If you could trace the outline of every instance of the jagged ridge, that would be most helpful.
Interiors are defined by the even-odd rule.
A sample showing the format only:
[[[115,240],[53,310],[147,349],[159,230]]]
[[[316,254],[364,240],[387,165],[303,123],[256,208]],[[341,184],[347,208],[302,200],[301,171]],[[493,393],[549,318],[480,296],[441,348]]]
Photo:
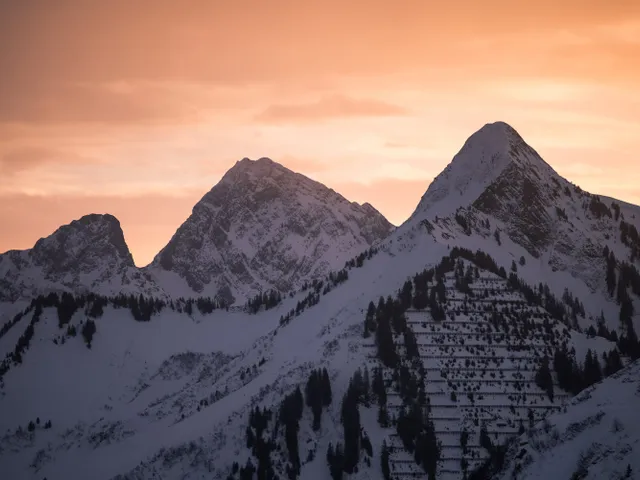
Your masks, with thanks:
[[[156,257],[148,269],[162,282],[175,281],[177,276],[193,292],[219,296],[230,302],[235,298],[271,288],[287,291],[326,274],[329,270],[341,267],[345,261],[389,234],[393,227],[380,213],[369,204],[361,205],[353,203],[321,184],[291,171],[267,158],[254,161],[245,158],[228,171],[219,183],[196,204],[191,215]]]
[[[112,215],[90,214],[61,227],[48,237],[38,240],[32,249],[21,251],[10,251],[0,256],[0,300],[14,301],[20,298],[32,298],[40,294],[55,291],[85,292],[92,291],[108,294],[127,292],[156,291],[150,279],[141,273],[135,266],[118,220]]]

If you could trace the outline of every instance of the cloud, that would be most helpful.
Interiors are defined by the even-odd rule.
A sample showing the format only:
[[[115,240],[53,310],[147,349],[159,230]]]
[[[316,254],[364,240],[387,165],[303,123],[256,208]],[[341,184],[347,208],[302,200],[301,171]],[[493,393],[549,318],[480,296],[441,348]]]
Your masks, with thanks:
[[[399,149],[408,148],[409,146],[408,144],[399,142],[390,141],[386,141],[384,144],[385,149],[386,148],[393,149]]]
[[[635,86],[640,78],[637,37],[640,2],[564,1],[541,0],[530,6],[506,0],[431,2],[404,0],[392,8],[383,0],[355,0],[346,3],[335,0],[295,2],[289,0],[226,2],[206,0],[190,0],[188,9],[171,0],[154,0],[150,15],[149,1],[112,0],[108,2],[59,0],[53,9],[46,0],[0,2],[0,73],[0,122],[147,122],[189,117],[203,107],[176,92],[130,88],[137,82],[191,82],[248,89],[256,85],[278,86],[280,91],[323,83],[353,82],[363,88],[389,80],[398,89],[397,77],[411,78],[412,85],[428,90],[437,82],[478,83],[502,73],[508,77],[522,76],[591,78],[607,81],[619,80]],[[375,110],[375,105],[350,106],[355,109]],[[549,95],[550,89],[536,90],[535,95]],[[528,94],[530,88],[514,94]]]
[[[47,149],[35,147],[10,151],[0,157],[0,170],[3,174],[10,175],[22,171],[30,169],[36,166],[51,160],[52,154],[56,153]]]
[[[160,122],[169,120],[178,121],[188,118],[193,112],[186,100],[179,97],[177,92],[172,89],[149,86],[144,89],[137,88],[132,84],[94,84],[71,82],[57,82],[40,78],[29,81],[23,85],[14,87],[13,93],[0,91],[0,122],[14,122],[38,124],[101,123],[111,124]]]
[[[7,176],[34,169],[47,164],[53,164],[58,163],[67,165],[70,164],[78,164],[89,163],[93,160],[71,152],[64,152],[59,150],[36,146],[27,146],[29,147],[16,148],[0,155],[0,171]]]
[[[333,118],[356,117],[371,117],[404,116],[408,114],[408,110],[400,106],[373,99],[356,99],[341,95],[333,95],[324,97],[315,102],[300,104],[285,104],[271,105],[255,117],[259,121],[267,123],[275,123],[295,121],[309,121]]]

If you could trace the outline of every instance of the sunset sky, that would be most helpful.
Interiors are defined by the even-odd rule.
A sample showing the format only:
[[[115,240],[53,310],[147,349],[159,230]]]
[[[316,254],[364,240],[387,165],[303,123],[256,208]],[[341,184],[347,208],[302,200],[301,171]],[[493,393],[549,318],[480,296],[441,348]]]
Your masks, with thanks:
[[[238,159],[266,156],[328,185],[351,200],[371,203],[397,225],[410,215],[429,184],[473,132],[487,122],[506,120],[562,175],[589,191],[640,204],[640,0],[538,0],[532,3],[509,0],[390,1],[152,0],[0,0],[0,251],[28,248],[61,225],[88,213],[111,213],[119,218],[137,265],[147,264],[190,213],[192,207]]]

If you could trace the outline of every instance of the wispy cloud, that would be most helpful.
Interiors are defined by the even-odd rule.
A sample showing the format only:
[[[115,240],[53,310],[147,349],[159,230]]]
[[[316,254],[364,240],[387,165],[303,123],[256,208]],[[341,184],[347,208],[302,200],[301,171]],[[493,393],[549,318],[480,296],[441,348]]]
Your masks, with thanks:
[[[8,176],[27,171],[46,165],[56,164],[61,165],[68,165],[72,164],[79,165],[92,163],[92,159],[87,158],[80,155],[75,152],[66,152],[59,150],[44,147],[34,146],[29,146],[25,147],[12,149],[4,153],[0,153],[0,172]]]
[[[375,117],[404,116],[409,114],[408,110],[401,106],[374,99],[360,99],[352,98],[342,95],[332,95],[320,99],[314,102],[295,104],[279,104],[271,105],[255,117],[259,122],[273,123],[288,122],[309,121],[348,117]]]

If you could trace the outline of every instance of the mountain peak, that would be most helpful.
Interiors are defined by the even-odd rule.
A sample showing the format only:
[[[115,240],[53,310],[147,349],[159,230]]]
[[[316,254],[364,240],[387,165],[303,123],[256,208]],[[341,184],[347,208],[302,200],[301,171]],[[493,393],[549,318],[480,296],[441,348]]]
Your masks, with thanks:
[[[0,299],[28,298],[46,292],[64,290],[68,291],[120,292],[127,289],[141,287],[143,281],[138,274],[118,219],[111,214],[89,214],[60,227],[49,236],[38,240],[32,249],[23,251],[10,251],[0,256],[0,274],[6,281],[0,283]]]
[[[36,264],[45,266],[49,269],[63,271],[76,269],[82,272],[94,271],[98,265],[105,261],[130,267],[134,266],[133,259],[124,238],[120,223],[117,218],[109,214],[89,214],[60,227],[53,234],[48,237],[38,240],[30,253]]]
[[[341,268],[343,263],[388,235],[393,227],[379,212],[369,205],[361,206],[344,198],[336,192],[318,182],[292,171],[268,158],[264,157],[257,160],[243,159],[237,162],[209,192],[196,204],[190,217],[178,230],[167,246],[157,255],[150,268],[161,282],[176,274],[181,277],[192,292],[214,296],[219,295],[228,301],[271,287],[287,291],[323,275],[331,269]]]
[[[267,157],[262,157],[256,160],[253,160],[245,156],[242,160],[237,161],[235,165],[226,174],[239,172],[246,173],[252,172],[258,174],[269,174],[275,171],[282,172],[286,171],[292,174],[295,173],[278,163]]]
[[[421,200],[413,216],[437,215],[444,216],[452,214],[460,207],[472,204],[501,173],[509,166],[519,169],[534,170],[537,177],[552,173],[557,176],[554,171],[522,138],[515,129],[505,122],[499,121],[486,124],[467,139],[460,150],[449,164],[434,180]]]
[[[523,141],[522,138],[515,129],[505,122],[499,121],[492,123],[487,123],[468,138],[461,151],[467,148],[474,148],[483,147],[496,150],[507,147],[513,142]]]
[[[68,259],[74,256],[74,262],[80,261],[79,257],[102,247],[108,247],[111,253],[133,266],[132,258],[124,238],[120,223],[117,218],[109,214],[89,214],[58,228],[53,234],[37,241],[32,251],[32,255],[44,259],[59,258],[61,254]],[[52,250],[59,251],[60,255],[53,255]]]
[[[245,156],[242,160],[237,161],[235,166],[245,170],[255,168],[262,168],[269,167],[275,165],[279,165],[271,159],[267,157],[261,157],[257,160],[253,160]]]

